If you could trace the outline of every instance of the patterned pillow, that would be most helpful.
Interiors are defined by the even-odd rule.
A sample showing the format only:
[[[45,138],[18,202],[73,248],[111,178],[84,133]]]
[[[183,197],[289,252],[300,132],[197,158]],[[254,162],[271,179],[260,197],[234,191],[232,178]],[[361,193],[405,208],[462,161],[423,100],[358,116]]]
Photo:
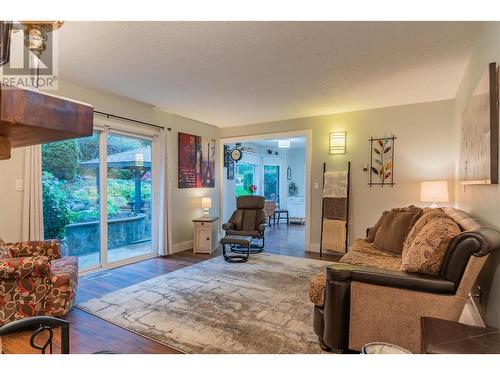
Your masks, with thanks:
[[[0,260],[8,259],[12,258],[12,256],[9,250],[6,245],[3,241],[4,240],[0,239]]]
[[[402,260],[401,271],[423,273],[435,275],[439,273],[442,263],[448,249],[450,243],[454,237],[462,232],[454,220],[448,217],[437,217],[427,223],[416,236]]]
[[[431,221],[436,218],[443,217],[448,217],[439,207],[434,209],[424,209],[423,215],[417,220],[415,224],[410,231],[407,237],[403,247],[402,255],[403,259],[406,255],[412,243],[417,236],[425,225]]]

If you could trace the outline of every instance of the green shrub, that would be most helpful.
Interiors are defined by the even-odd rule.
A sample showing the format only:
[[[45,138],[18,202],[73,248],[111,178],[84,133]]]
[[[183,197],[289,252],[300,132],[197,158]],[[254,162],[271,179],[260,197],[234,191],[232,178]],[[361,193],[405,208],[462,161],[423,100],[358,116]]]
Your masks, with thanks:
[[[79,151],[75,140],[68,140],[46,144],[42,146],[43,170],[52,174],[55,178],[63,180],[73,180],[76,176],[79,163]]]
[[[46,239],[60,239],[64,238],[64,234],[65,226],[70,223],[70,211],[67,205],[68,194],[66,192],[63,188],[63,183],[56,178],[51,173],[43,171],[42,176],[43,211],[44,227],[44,234]]]

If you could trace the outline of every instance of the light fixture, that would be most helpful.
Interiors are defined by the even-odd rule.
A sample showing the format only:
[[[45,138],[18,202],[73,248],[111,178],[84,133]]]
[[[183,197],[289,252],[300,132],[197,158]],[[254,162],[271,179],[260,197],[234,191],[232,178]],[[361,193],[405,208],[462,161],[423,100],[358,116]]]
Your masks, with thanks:
[[[284,140],[278,140],[278,147],[281,148],[290,148],[291,142],[290,140],[286,139]]]
[[[345,154],[346,152],[346,132],[331,132],[329,135],[329,154],[332,155],[336,155]]]
[[[448,185],[447,181],[426,181],[422,182],[421,181],[420,201],[432,203],[431,208],[437,208],[438,206],[436,202],[449,202],[448,189]]]
[[[209,217],[210,207],[211,209],[212,205],[211,197],[203,197],[201,203],[204,213],[203,217]]]

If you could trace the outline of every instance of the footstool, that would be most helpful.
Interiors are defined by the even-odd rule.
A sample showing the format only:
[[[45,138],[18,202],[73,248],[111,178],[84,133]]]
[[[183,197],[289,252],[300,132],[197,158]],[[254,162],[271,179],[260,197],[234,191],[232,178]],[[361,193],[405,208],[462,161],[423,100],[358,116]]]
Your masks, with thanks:
[[[220,240],[222,247],[222,251],[225,261],[232,263],[240,263],[245,262],[249,259],[250,251],[250,245],[252,240],[251,236],[230,235],[226,235],[225,237]],[[242,247],[246,247],[246,253],[235,255],[227,255],[226,250],[226,245],[234,245],[238,245]]]

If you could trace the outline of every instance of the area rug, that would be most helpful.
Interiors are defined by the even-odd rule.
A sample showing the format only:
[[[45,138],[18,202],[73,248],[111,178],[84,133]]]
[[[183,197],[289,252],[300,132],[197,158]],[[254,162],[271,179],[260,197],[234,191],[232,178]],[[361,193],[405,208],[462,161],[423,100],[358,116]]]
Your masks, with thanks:
[[[328,263],[324,261],[269,254],[255,254],[247,263],[231,264],[218,257],[160,276],[79,304],[79,308],[117,325],[186,353],[321,353],[313,329],[313,306],[308,297],[308,287],[311,277],[323,270]]]

